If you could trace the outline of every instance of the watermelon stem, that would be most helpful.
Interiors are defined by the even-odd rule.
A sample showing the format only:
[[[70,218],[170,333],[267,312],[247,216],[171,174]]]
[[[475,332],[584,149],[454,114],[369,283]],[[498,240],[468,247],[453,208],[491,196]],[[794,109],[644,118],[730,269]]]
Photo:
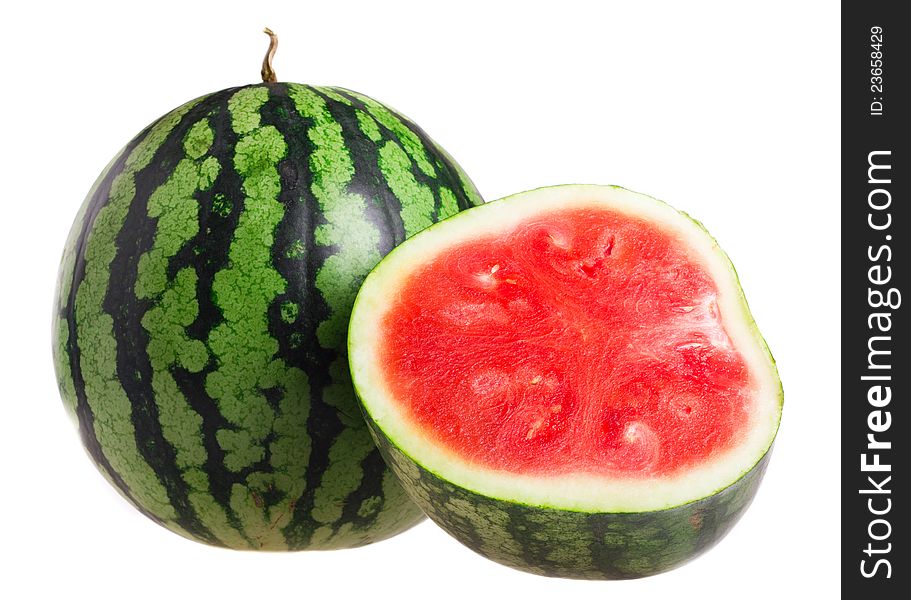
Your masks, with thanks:
[[[261,75],[263,82],[268,83],[275,83],[277,80],[276,74],[272,66],[272,60],[276,51],[278,42],[276,34],[269,28],[265,26],[264,31],[270,38],[270,43],[262,64]]]

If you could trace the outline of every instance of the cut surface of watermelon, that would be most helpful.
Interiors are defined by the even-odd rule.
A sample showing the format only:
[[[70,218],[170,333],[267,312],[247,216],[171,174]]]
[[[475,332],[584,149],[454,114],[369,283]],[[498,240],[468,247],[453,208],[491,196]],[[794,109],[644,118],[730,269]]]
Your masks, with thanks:
[[[752,319],[730,261],[700,224],[661,202],[623,189],[594,186],[562,186],[541,189],[465,212],[427,230],[392,252],[366,280],[354,308],[349,341],[353,379],[370,421],[407,456],[440,478],[483,495],[523,504],[574,510],[632,512],[669,508],[707,496],[733,483],[760,461],[772,443],[780,417],[781,388],[772,359]]]

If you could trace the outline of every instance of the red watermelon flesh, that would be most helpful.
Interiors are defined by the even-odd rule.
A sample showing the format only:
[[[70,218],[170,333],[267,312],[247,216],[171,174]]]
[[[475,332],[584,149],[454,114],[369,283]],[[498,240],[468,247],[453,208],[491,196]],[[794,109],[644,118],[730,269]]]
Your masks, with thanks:
[[[363,282],[350,317],[348,345],[351,376],[367,423],[382,454],[408,492],[429,517],[466,546],[502,564],[538,574],[577,578],[611,579],[648,576],[678,566],[716,544],[746,510],[760,486],[781,417],[783,391],[775,363],[751,313],[734,267],[715,239],[694,219],[659,200],[614,186],[570,185],[531,190],[466,210],[411,237],[387,255]]]
[[[654,223],[610,208],[570,207],[529,216],[506,232],[461,242],[434,256],[408,276],[383,316],[384,337],[378,350],[386,383],[402,410],[429,437],[470,463],[527,475],[582,473],[624,478],[663,477],[696,465],[731,448],[748,428],[756,384],[745,361],[731,342],[716,301],[719,292],[706,266],[689,252],[686,240]]]

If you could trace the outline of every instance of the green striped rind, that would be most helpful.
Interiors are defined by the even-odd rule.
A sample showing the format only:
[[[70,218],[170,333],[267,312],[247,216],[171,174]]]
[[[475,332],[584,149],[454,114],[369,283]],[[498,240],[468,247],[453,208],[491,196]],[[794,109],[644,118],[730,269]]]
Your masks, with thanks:
[[[386,460],[414,500],[430,518],[463,544],[485,557],[511,567],[539,575],[581,579],[625,579],[649,576],[674,568],[705,552],[720,540],[739,519],[754,497],[768,463],[771,449],[738,481],[711,496],[666,510],[632,513],[591,513],[525,505],[479,494],[446,481],[414,461],[386,437],[378,427],[371,425],[371,431]]]
[[[345,344],[348,316],[360,283],[380,258],[415,231],[481,201],[475,189],[450,157],[412,123],[377,102],[347,90],[287,84],[264,84],[226,90],[195,100],[162,117],[130,142],[98,178],[77,216],[63,253],[57,289],[53,349],[60,392],[89,454],[104,476],[147,516],[182,535],[217,546],[269,550],[353,547],[392,536],[424,518],[382,460],[359,413],[350,381]]]

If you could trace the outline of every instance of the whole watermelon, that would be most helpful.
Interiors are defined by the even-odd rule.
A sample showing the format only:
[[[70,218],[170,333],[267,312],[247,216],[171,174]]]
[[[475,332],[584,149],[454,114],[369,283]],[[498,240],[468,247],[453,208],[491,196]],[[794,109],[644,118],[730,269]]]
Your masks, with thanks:
[[[360,283],[380,258],[410,235],[482,200],[459,166],[416,125],[376,101],[348,90],[284,83],[266,83],[222,90],[190,102],[164,115],[129,142],[100,175],[75,219],[60,266],[53,329],[53,350],[60,392],[93,462],[118,491],[148,517],[183,536],[209,544],[241,549],[289,550],[355,547],[395,535],[424,518],[383,462],[360,415],[350,381],[345,347],[349,314]]]

